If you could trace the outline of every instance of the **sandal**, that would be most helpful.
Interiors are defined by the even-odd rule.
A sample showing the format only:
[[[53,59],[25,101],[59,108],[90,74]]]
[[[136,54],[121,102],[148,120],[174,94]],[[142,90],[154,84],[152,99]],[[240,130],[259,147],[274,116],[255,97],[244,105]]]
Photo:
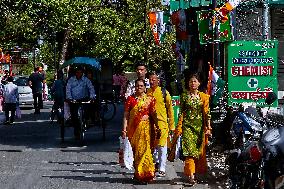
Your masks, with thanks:
[[[191,186],[195,185],[196,183],[196,179],[195,181],[194,177],[189,176],[189,180],[188,181]]]
[[[160,171],[156,173],[156,176],[159,177],[165,177],[166,175],[166,173],[162,171]]]

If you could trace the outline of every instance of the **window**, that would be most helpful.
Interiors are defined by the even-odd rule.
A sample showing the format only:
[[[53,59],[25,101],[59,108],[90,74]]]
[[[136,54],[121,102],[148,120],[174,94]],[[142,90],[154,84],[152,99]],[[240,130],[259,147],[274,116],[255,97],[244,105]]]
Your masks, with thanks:
[[[18,86],[28,86],[28,78],[20,78],[16,79],[14,83]]]

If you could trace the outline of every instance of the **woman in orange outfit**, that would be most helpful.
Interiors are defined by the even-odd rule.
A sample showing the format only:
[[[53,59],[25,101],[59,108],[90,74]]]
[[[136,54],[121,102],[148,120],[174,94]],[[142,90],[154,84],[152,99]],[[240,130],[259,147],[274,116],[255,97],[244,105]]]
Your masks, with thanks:
[[[211,131],[210,120],[209,95],[199,91],[198,89],[200,85],[200,80],[198,74],[192,74],[185,78],[185,87],[187,90],[181,95],[180,100],[180,114],[178,124],[175,132],[176,136],[182,135],[182,144],[181,142],[183,156],[185,157],[184,174],[188,177],[189,181],[192,185],[196,183],[195,177],[195,173],[202,174],[206,174],[207,170],[206,151],[206,145],[208,142],[207,138]]]

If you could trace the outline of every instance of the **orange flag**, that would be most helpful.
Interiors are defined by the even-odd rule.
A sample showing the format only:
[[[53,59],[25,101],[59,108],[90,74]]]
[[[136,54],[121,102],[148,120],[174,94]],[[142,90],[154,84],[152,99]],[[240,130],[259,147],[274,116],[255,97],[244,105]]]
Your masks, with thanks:
[[[241,3],[241,0],[228,0],[223,6],[219,8],[215,8],[216,13],[215,11],[214,17],[212,23],[213,23],[213,27],[215,27],[216,19],[220,20],[223,24],[224,23],[228,20],[228,14]]]

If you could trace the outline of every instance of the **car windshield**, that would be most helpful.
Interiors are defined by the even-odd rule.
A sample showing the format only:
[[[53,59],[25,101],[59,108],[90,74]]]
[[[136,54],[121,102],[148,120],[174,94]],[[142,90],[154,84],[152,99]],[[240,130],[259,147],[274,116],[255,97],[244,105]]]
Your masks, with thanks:
[[[16,79],[14,83],[18,86],[28,86],[28,78],[20,78]]]

